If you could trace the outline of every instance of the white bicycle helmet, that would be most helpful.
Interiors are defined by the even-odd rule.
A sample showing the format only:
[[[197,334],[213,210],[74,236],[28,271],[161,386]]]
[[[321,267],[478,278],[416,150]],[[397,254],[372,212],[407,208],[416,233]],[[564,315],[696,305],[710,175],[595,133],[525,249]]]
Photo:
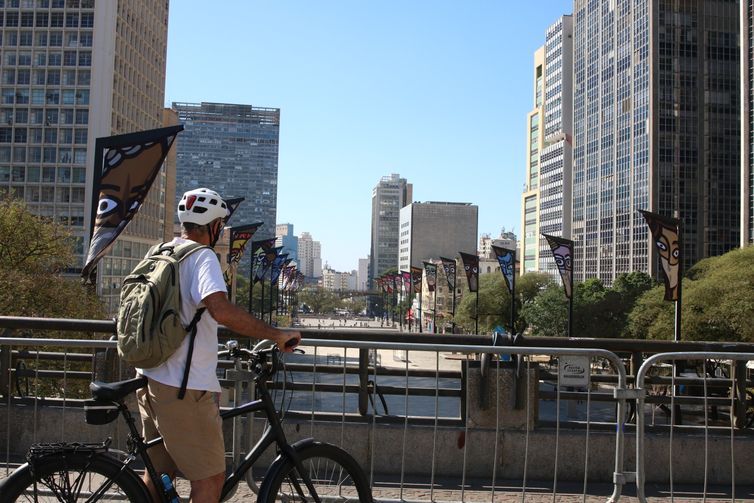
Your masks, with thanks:
[[[218,193],[210,189],[204,188],[199,188],[185,192],[178,204],[177,212],[178,218],[181,223],[191,223],[199,225],[206,225],[218,218],[225,218],[228,214],[228,209],[226,204]]]

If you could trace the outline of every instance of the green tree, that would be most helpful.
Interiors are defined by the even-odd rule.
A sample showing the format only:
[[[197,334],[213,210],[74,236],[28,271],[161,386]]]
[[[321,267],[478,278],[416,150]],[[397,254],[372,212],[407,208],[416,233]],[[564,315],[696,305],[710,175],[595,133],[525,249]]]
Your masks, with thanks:
[[[556,337],[567,336],[567,330],[568,303],[562,287],[556,284],[551,283],[534,298],[522,307],[521,315],[526,321],[528,327],[532,335]]]
[[[682,315],[681,340],[731,341],[754,342],[754,325],[750,322],[754,314],[754,246],[731,251],[721,256],[704,259],[692,267],[683,279],[682,290]],[[629,331],[634,338],[672,339],[674,335],[674,303],[663,301],[664,286],[659,286],[641,296],[629,317]]]
[[[497,274],[482,274],[479,279],[479,301],[478,305],[479,321],[479,333],[490,333],[496,326],[509,327],[510,293],[505,285],[502,275]],[[477,293],[469,291],[465,285],[462,299],[456,310],[455,321],[458,326],[468,333],[473,333],[477,314]]]
[[[56,223],[31,214],[22,202],[10,199],[0,200],[0,313],[7,316],[51,317],[69,318],[98,319],[105,318],[105,311],[101,303],[94,293],[80,284],[79,278],[66,278],[60,273],[73,264],[73,239],[66,228]]]
[[[299,303],[305,304],[311,309],[313,313],[320,314],[331,314],[338,308],[342,308],[342,301],[336,293],[325,289],[321,287],[312,287],[300,290],[298,299]]]

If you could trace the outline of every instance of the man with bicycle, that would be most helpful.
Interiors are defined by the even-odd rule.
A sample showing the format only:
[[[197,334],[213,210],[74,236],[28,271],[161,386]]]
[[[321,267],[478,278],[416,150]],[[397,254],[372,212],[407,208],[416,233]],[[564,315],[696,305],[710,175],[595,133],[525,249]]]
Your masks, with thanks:
[[[205,307],[208,312],[196,321],[196,334],[184,399],[178,398],[189,353],[189,336],[169,359],[157,367],[136,370],[150,380],[148,386],[136,391],[146,440],[162,436],[165,443],[150,450],[150,456],[158,473],[166,473],[173,479],[179,470],[191,483],[191,499],[193,503],[218,502],[225,476],[225,451],[221,420],[216,396],[221,390],[216,374],[217,360],[217,327],[219,323],[240,335],[274,341],[281,351],[291,352],[301,339],[300,332],[278,330],[254,317],[228,300],[225,283],[218,258],[211,249],[201,249],[180,262],[181,321],[187,326],[199,308]],[[167,245],[179,245],[193,241],[214,248],[222,230],[227,213],[226,204],[215,191],[201,188],[185,192],[178,205],[178,217],[182,227],[182,235]],[[150,476],[145,473],[144,480],[155,502],[160,500]]]

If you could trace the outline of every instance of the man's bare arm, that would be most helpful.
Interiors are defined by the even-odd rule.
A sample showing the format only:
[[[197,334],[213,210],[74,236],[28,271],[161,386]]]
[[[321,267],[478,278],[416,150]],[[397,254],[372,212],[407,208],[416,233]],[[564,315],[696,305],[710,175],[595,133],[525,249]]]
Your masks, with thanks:
[[[238,334],[258,339],[268,339],[274,341],[282,351],[291,351],[301,341],[301,334],[297,331],[284,331],[277,329],[258,319],[229,301],[224,292],[216,292],[204,298],[203,302],[214,319],[219,323]],[[294,339],[296,343],[286,347],[286,343]]]

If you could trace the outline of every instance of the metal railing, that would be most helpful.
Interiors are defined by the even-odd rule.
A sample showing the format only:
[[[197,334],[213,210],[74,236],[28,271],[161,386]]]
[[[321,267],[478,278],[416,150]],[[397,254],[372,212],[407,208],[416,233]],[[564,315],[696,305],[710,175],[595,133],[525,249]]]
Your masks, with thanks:
[[[634,379],[625,372],[625,362],[637,363],[635,353],[577,347],[526,347],[444,343],[489,341],[480,336],[410,336],[429,343],[405,343],[406,335],[387,330],[304,331],[307,354],[288,357],[285,382],[275,383],[280,403],[286,410],[286,431],[292,440],[309,435],[346,447],[368,471],[378,501],[402,500],[464,501],[487,500],[502,492],[523,497],[551,495],[554,502],[561,492],[595,494],[595,483],[612,485],[611,501],[618,501],[624,486],[634,481],[643,499],[646,482],[657,482],[658,470],[647,481],[642,463],[646,455],[669,451],[670,493],[698,460],[692,456],[678,458],[678,442],[697,446],[704,453],[705,475],[699,494],[707,495],[709,484],[725,482],[733,495],[738,483],[753,483],[753,477],[731,470],[721,475],[721,466],[749,460],[738,452],[754,445],[746,431],[746,391],[751,385],[745,372],[745,361],[753,358],[754,352],[683,353],[651,356],[637,373],[638,390],[631,389]],[[129,376],[114,353],[114,341],[77,339],[9,337],[17,331],[26,335],[53,330],[101,333],[107,339],[113,323],[75,320],[0,319],[0,391],[3,395],[0,418],[6,467],[19,460],[29,442],[69,440],[94,441],[111,434],[115,447],[124,449],[125,441],[118,422],[102,427],[85,426],[78,398],[72,398],[73,383],[87,384],[89,379],[116,380]],[[744,366],[720,378],[686,375],[655,365],[664,358],[695,360],[731,357]],[[560,365],[566,356],[588,357],[591,376],[587,387],[573,388],[561,382]],[[233,440],[230,451],[242,454],[261,427],[254,418],[242,419],[226,437]],[[224,387],[241,389],[241,396],[227,395],[228,403],[249,397],[247,378],[231,374],[222,381]],[[636,421],[636,460],[625,446],[624,432],[632,429]],[[708,461],[718,459],[722,448],[731,452],[725,463]],[[636,472],[624,471],[624,462],[636,462]],[[668,415],[654,419],[657,410],[668,410]],[[364,340],[370,337],[390,340],[384,343]],[[693,444],[703,432],[705,444]],[[572,340],[553,341],[575,346]],[[678,424],[682,410],[685,424]],[[710,415],[706,421],[698,410]]]
[[[647,483],[646,467],[647,455],[652,452],[653,483],[658,484],[666,480],[670,498],[675,497],[679,483],[702,482],[702,499],[709,497],[710,484],[721,484],[728,475],[731,501],[735,501],[737,486],[737,473],[741,473],[741,467],[751,467],[751,442],[743,443],[744,435],[742,426],[749,426],[754,419],[751,400],[751,391],[747,384],[747,362],[754,359],[754,353],[714,352],[674,352],[653,355],[644,362],[637,373],[635,394],[637,406],[636,425],[636,477],[637,495],[640,501],[646,501],[645,487]],[[648,449],[649,433],[646,423],[647,396],[652,386],[648,375],[665,362],[672,362],[668,369],[670,376],[664,380],[665,403],[669,404],[668,446],[665,452],[654,447]],[[695,407],[703,428],[703,440],[676,435],[677,421],[682,404]],[[725,420],[723,412],[718,408],[727,408],[728,438],[727,460],[725,453],[726,449],[721,449],[721,436],[712,437],[713,423]],[[689,368],[689,362],[701,362],[701,378],[685,378],[680,375],[684,369]],[[687,400],[690,385],[701,386],[701,403]],[[735,390],[729,396],[711,397],[711,389]],[[678,459],[686,459],[683,467],[678,466]],[[727,370],[721,365],[729,361]],[[744,483],[752,484],[751,476]],[[653,418],[654,408],[650,413]]]

